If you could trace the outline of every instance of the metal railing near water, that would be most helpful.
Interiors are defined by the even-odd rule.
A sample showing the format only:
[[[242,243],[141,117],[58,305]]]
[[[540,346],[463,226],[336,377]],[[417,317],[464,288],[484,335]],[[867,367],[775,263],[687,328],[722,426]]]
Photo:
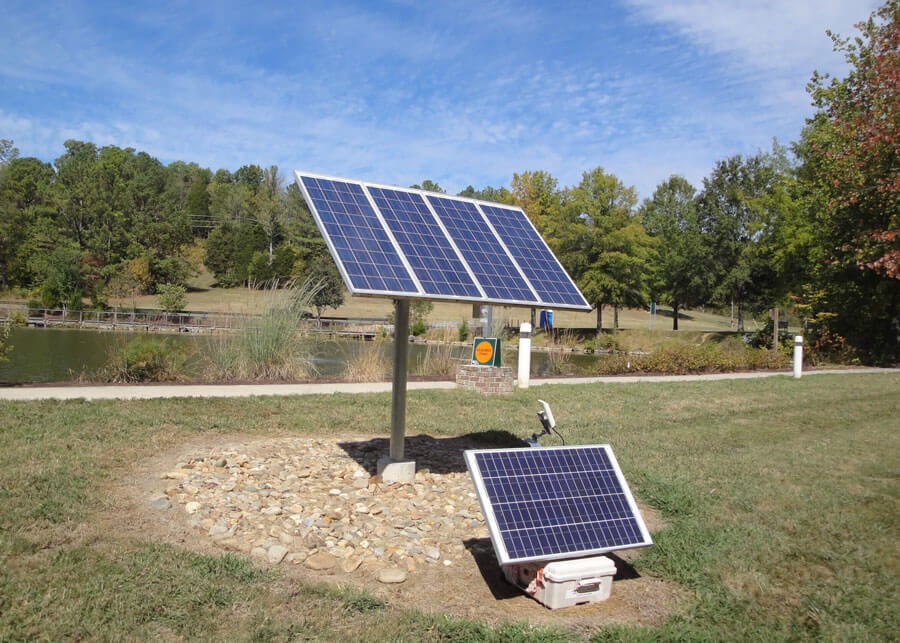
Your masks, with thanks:
[[[24,304],[16,302],[0,302],[0,322],[22,322],[32,327],[69,327],[102,330],[158,332],[183,332],[196,333],[235,332],[253,323],[257,315],[240,313],[193,311],[183,311],[171,313],[156,309],[76,310],[61,308],[30,308]],[[371,340],[381,333],[389,334],[393,332],[393,326],[382,319],[358,319],[323,317],[318,323],[311,315],[298,319],[298,331],[314,334],[333,335]]]

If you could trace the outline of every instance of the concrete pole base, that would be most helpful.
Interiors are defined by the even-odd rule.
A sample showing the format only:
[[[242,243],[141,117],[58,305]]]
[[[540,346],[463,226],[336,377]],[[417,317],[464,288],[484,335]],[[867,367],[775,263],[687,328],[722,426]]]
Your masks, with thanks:
[[[377,472],[385,482],[393,482],[412,483],[415,479],[415,460],[394,460],[388,456],[384,456],[377,461]]]

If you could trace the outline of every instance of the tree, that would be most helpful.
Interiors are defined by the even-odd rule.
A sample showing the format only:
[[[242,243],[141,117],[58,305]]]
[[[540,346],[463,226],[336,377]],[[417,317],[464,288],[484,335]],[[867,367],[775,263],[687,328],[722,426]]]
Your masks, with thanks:
[[[498,188],[487,186],[478,191],[470,185],[456,195],[459,196],[480,200],[508,204],[510,205],[515,204],[515,197],[507,188],[503,187]]]
[[[327,246],[319,231],[317,226],[301,192],[296,183],[292,182],[287,188],[285,196],[285,231],[287,242],[293,246],[298,255],[297,262],[301,269],[305,266],[311,265],[317,260],[329,257]]]
[[[185,287],[178,284],[164,283],[157,286],[158,301],[161,308],[167,313],[174,313],[182,311],[187,304],[186,293]]]
[[[652,197],[644,202],[641,208],[641,220],[648,233],[657,240],[653,269],[653,285],[651,289],[659,300],[672,306],[673,312],[673,330],[678,330],[679,310],[684,306],[695,306],[705,303],[709,288],[708,278],[709,273],[708,256],[698,218],[695,188],[682,176],[672,176],[656,188]]]
[[[635,209],[637,198],[634,187],[627,187],[616,177],[599,167],[583,174],[581,183],[570,190],[561,207],[560,214],[547,217],[544,222],[548,241],[589,302],[597,308],[597,335],[602,331],[602,307],[611,304],[614,308],[614,328],[618,328],[618,307],[644,305],[650,262],[653,250],[653,241],[641,224]]]
[[[710,271],[713,282],[712,301],[721,304],[733,304],[736,308],[738,330],[744,331],[745,307],[756,313],[771,305],[777,282],[777,275],[769,254],[773,248],[769,242],[778,213],[766,208],[767,198],[778,180],[777,171],[768,155],[760,153],[750,157],[736,155],[718,162],[710,175],[703,180],[704,186],[697,203],[700,226],[706,240]]]
[[[0,166],[5,165],[18,157],[19,151],[14,145],[14,141],[7,139],[0,139]]]
[[[256,218],[266,237],[268,245],[268,258],[270,266],[274,259],[274,250],[276,242],[280,240],[285,218],[285,206],[283,197],[282,180],[278,173],[278,167],[274,165],[263,171],[262,180],[256,195]]]
[[[558,180],[545,171],[527,171],[520,174],[514,174],[511,183],[511,192],[516,204],[521,207],[541,235],[552,235],[552,231],[548,229],[552,221],[558,220],[561,214],[565,194],[558,189]]]
[[[430,192],[441,193],[446,193],[446,191],[437,183],[427,179],[420,184],[414,184],[410,187],[414,189],[418,189]]]
[[[37,254],[47,255],[62,242],[64,235],[53,222],[55,213],[51,195],[51,185],[54,179],[54,172],[52,166],[35,158],[15,158],[0,166],[0,286],[32,287],[37,277],[28,267]],[[43,243],[47,235],[52,232],[52,238]]]
[[[331,308],[336,309],[344,303],[344,294],[343,283],[339,273],[333,261],[320,261],[313,264],[307,275],[307,282],[314,292],[310,302],[315,308],[317,325],[320,325],[321,315],[325,308]]]
[[[77,248],[71,245],[57,247],[50,256],[50,260],[45,267],[42,281],[41,298],[44,307],[49,308],[60,306],[64,308],[81,309],[81,300],[83,293],[84,283],[81,269],[82,263],[82,254]]]
[[[900,1],[890,0],[856,27],[861,34],[852,40],[831,33],[835,51],[842,52],[851,69],[843,80],[815,74],[808,88],[818,112],[808,121],[797,150],[803,162],[800,178],[820,197],[811,203],[815,237],[811,254],[814,275],[805,297],[816,334],[844,337],[868,359],[879,362],[897,360],[900,295],[900,138]]]

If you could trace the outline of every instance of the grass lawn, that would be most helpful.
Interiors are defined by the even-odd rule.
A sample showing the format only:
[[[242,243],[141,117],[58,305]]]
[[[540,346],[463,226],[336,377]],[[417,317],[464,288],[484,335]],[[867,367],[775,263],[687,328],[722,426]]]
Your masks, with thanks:
[[[117,532],[120,504],[110,490],[143,460],[192,439],[224,436],[388,434],[391,401],[388,394],[197,400],[1,402],[0,413],[0,640],[405,640],[409,641],[552,640],[895,640],[900,630],[898,545],[900,374],[847,374],[705,382],[544,386],[493,398],[459,391],[414,391],[408,396],[408,435],[454,436],[481,431],[510,431],[523,437],[533,432],[537,397],[550,401],[567,443],[610,442],[638,499],[659,511],[667,524],[634,564],[639,573],[680,585],[689,599],[660,628],[610,627],[571,631],[563,609],[550,628],[515,622],[495,626],[448,615],[423,613],[344,587],[290,583],[278,568],[262,568],[235,554],[202,554],[185,546]]]
[[[211,274],[205,272],[192,280],[187,295],[187,310],[212,312],[243,313],[256,311],[264,297],[262,292],[244,288],[217,288],[212,286],[214,280]],[[372,297],[353,297],[346,295],[344,304],[336,310],[328,308],[323,314],[327,316],[372,319],[385,319],[394,312],[391,299]],[[672,326],[671,310],[660,306],[651,326],[649,311],[634,309],[621,309],[619,315],[619,329],[669,331]],[[690,331],[732,331],[730,317],[701,311],[681,311],[678,329]],[[433,312],[427,317],[430,322],[460,322],[472,318],[472,304],[435,302]],[[596,328],[596,311],[584,312],[557,310],[554,314],[554,324],[561,328]],[[530,308],[495,306],[493,313],[495,321],[504,321],[515,327],[525,321],[529,321]],[[155,294],[136,297],[134,304],[139,307],[159,308],[158,298]],[[604,307],[603,329],[611,329],[613,325],[613,307]],[[131,298],[119,301],[119,305],[132,306]],[[753,321],[747,319],[747,330],[755,330]]]

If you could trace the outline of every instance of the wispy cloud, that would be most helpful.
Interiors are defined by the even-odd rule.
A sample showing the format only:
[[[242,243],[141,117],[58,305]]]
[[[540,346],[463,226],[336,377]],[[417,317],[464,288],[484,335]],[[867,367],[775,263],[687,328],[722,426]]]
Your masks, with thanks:
[[[134,9],[108,3],[73,0],[42,6],[13,1],[0,24],[0,136],[13,139],[24,154],[51,160],[62,152],[62,141],[72,137],[144,150],[166,162],[185,159],[207,167],[235,169],[247,163],[304,169],[405,185],[432,178],[448,189],[506,185],[515,171],[546,169],[564,185],[576,184],[584,171],[600,165],[646,196],[671,173],[681,173],[697,184],[718,159],[767,147],[775,135],[785,143],[798,135],[809,107],[804,85],[813,69],[841,72],[841,62],[823,32],[828,27],[847,34],[871,9],[813,0],[786,3],[629,0],[620,5],[582,1],[558,7],[522,0],[467,0],[452,3],[316,1],[257,5],[160,2]]]

